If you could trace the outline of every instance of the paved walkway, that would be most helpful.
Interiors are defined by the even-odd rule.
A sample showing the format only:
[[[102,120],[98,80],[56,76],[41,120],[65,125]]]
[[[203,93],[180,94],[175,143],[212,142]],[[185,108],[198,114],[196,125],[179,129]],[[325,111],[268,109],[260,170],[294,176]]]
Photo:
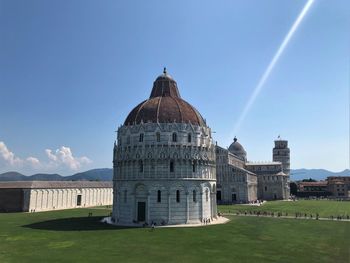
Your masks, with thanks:
[[[205,223],[191,224],[183,224],[169,225],[159,226],[155,226],[155,228],[165,228],[170,227],[168,228],[175,227],[202,227],[207,226],[220,224],[224,224],[230,221],[231,220],[222,216],[219,216],[218,218],[211,221],[211,223],[203,224]],[[130,224],[116,224],[111,221],[111,217],[106,217],[101,220],[102,223],[106,223],[118,226],[135,227],[143,227],[143,224],[138,223]],[[151,226],[147,226],[148,228]]]
[[[280,219],[287,219],[306,220],[312,220],[316,221],[318,220],[323,221],[327,221],[346,222],[350,222],[350,219],[344,219],[338,220],[336,217],[332,219],[330,218],[320,218],[320,216],[317,220],[315,217],[307,217],[301,216],[297,217],[293,216],[280,216],[278,217],[277,215],[273,216],[265,215],[261,215],[247,214],[226,213],[222,213],[223,216],[234,216],[253,217],[271,218]]]
[[[212,220],[211,223],[203,224],[204,223],[198,224],[183,224],[171,225],[157,226],[157,228],[170,227],[168,228],[175,227],[202,227],[211,225],[224,224],[230,221],[228,218],[221,216],[216,219]]]
[[[261,206],[268,201],[263,201],[258,203],[253,203],[239,204],[241,205],[245,206],[243,205],[248,206]]]

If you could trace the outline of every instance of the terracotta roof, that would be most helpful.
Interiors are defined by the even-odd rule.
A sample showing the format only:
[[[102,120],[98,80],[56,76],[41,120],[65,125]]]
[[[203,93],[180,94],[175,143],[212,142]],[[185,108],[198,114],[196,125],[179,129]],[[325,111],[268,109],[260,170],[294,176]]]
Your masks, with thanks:
[[[347,184],[343,181],[330,181],[329,183],[330,185],[334,184],[339,185],[343,185]]]
[[[112,182],[106,181],[96,182],[98,181],[9,181],[7,182],[0,182],[0,189],[6,188],[7,189],[21,188],[26,189],[43,189],[49,188],[47,189],[72,188],[112,188],[113,184]]]
[[[130,125],[150,122],[157,123],[170,123],[174,122],[181,123],[190,123],[195,125],[206,126],[205,122],[199,112],[191,105],[180,97],[180,94],[175,80],[165,72],[155,80],[149,99],[142,102],[131,111],[125,120],[124,125]]]
[[[299,185],[306,186],[327,186],[327,181],[319,181],[315,182],[299,182]]]

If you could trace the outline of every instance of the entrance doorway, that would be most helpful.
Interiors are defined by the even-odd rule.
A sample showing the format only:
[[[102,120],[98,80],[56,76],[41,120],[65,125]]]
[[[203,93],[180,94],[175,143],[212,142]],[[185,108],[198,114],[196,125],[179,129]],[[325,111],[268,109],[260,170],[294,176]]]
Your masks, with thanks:
[[[236,194],[232,194],[232,202],[236,202],[237,201],[237,197]]]
[[[221,191],[217,191],[217,201],[221,201]]]
[[[144,222],[146,218],[145,219],[146,215],[146,203],[144,202],[138,202],[138,206],[137,221],[142,222]]]
[[[77,206],[81,206],[82,195],[77,195]]]

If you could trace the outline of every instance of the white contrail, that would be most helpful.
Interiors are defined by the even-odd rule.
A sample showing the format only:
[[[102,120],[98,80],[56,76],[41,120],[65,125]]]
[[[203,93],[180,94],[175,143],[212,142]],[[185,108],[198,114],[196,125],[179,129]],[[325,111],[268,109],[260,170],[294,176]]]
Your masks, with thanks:
[[[312,5],[314,1],[315,0],[308,0],[304,7],[292,26],[288,33],[285,37],[282,43],[265,71],[249,99],[246,105],[235,126],[234,131],[234,136],[238,131],[242,123],[261,90],[278,60],[295,32],[308,11]]]

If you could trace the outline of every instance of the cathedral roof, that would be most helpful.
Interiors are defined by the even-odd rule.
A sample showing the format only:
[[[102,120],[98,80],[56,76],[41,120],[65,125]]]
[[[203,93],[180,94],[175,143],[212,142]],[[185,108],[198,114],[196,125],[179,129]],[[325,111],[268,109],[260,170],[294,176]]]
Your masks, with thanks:
[[[170,123],[174,122],[181,123],[190,123],[195,125],[206,126],[205,122],[199,112],[190,104],[181,98],[176,82],[167,72],[165,68],[164,69],[163,74],[157,77],[153,84],[153,88],[150,97],[136,106],[129,114],[125,120],[124,125],[130,125],[150,122],[159,123]]]
[[[234,141],[229,147],[228,150],[232,153],[239,157],[244,158],[246,158],[246,152],[243,147],[238,141],[236,137],[235,136]]]

